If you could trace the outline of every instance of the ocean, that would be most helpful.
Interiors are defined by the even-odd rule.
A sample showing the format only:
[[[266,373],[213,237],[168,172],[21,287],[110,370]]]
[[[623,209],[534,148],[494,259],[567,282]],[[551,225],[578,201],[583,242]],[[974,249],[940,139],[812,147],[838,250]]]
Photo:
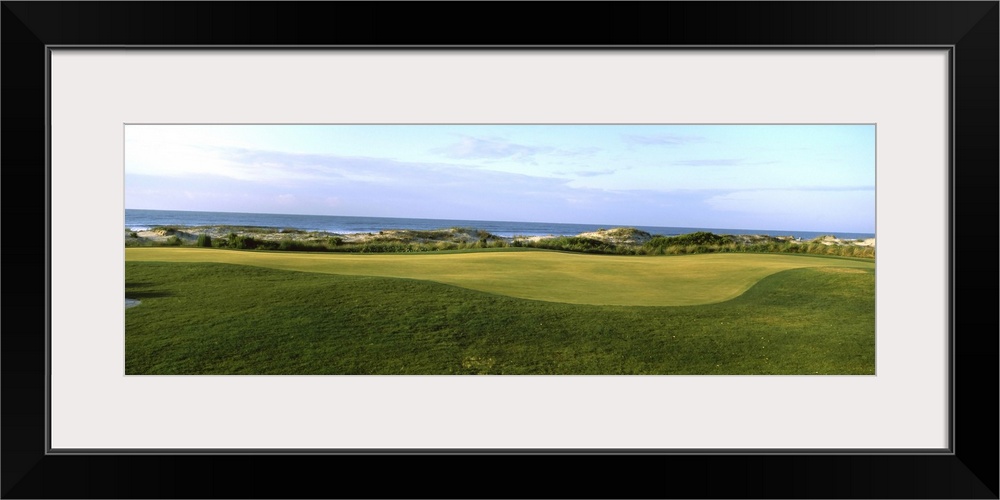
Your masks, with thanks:
[[[501,237],[526,236],[571,236],[604,228],[623,227],[634,227],[655,235],[671,236],[701,231],[707,231],[717,234],[764,234],[774,236],[792,236],[805,239],[831,234],[843,239],[863,239],[875,237],[873,233],[819,232],[770,229],[744,229],[643,226],[628,224],[594,224],[436,219],[279,214],[213,212],[125,209],[125,228],[138,231],[158,226],[249,226],[337,233],[376,233],[381,230],[396,229],[427,230],[463,227],[483,230]]]

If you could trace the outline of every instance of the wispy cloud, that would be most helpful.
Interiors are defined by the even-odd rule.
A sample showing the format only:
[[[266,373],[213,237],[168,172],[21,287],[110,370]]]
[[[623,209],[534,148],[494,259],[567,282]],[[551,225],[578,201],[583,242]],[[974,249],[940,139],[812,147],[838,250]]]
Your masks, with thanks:
[[[665,134],[659,134],[655,135],[625,135],[621,139],[628,144],[646,146],[674,146],[698,143],[703,142],[706,138],[698,136],[688,136]]]
[[[553,151],[554,148],[545,146],[534,146],[514,143],[500,138],[486,138],[467,136],[462,136],[458,142],[443,147],[431,149],[431,152],[455,159],[502,159],[511,158],[526,159],[538,154]]]
[[[674,165],[685,166],[749,166],[776,164],[776,161],[751,161],[741,158],[724,158],[722,159],[714,158],[708,159],[675,160],[669,163]]]
[[[562,183],[559,179],[479,169],[464,165],[404,161],[388,158],[332,155],[328,154],[307,154],[241,149],[232,149],[225,155],[233,166],[246,173],[236,177],[240,180],[267,185],[291,184],[301,186],[367,186],[396,187],[411,190],[433,190],[447,186],[463,186],[467,188],[485,186],[492,190],[499,190],[501,185],[512,189],[549,189]],[[228,170],[223,172],[206,172],[206,174],[224,175],[232,173]]]
[[[617,171],[613,169],[605,169],[603,170],[578,171],[573,172],[573,174],[583,177],[591,177],[614,174]]]
[[[267,182],[275,181],[284,182],[302,181],[339,182],[344,180],[374,182],[393,180],[393,172],[388,172],[385,167],[393,161],[380,158],[314,154],[299,154],[282,152],[242,149],[232,149],[225,155],[234,167],[243,172],[246,179]]]
[[[840,192],[867,191],[875,191],[875,186],[832,186],[828,187],[822,186],[807,186],[803,187],[797,187],[791,188],[800,191],[817,191]],[[777,190],[784,189],[789,189],[787,188],[773,188]]]
[[[551,151],[551,154],[555,156],[574,157],[591,156],[602,151],[600,147],[593,146],[591,147],[582,147],[570,149],[556,149]]]
[[[672,161],[670,164],[684,166],[734,166],[747,164],[746,159],[695,159],[691,160],[680,160]]]

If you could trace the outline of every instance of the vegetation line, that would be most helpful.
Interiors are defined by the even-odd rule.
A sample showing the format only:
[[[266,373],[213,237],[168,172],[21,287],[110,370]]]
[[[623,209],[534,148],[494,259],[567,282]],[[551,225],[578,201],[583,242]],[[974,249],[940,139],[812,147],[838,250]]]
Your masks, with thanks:
[[[633,228],[623,227],[571,236],[528,237],[524,236],[500,237],[479,229],[458,227],[438,230],[388,230],[377,233],[340,234],[286,229],[223,226],[205,227],[185,227],[163,226],[140,232],[126,230],[125,247],[159,246],[191,246],[209,248],[303,252],[389,253],[409,253],[506,248],[532,248],[607,255],[681,255],[715,253],[783,253],[821,255],[875,259],[874,240],[842,240],[830,235],[804,241],[790,236],[748,235],[720,235],[709,232],[697,232],[673,236],[655,235]]]

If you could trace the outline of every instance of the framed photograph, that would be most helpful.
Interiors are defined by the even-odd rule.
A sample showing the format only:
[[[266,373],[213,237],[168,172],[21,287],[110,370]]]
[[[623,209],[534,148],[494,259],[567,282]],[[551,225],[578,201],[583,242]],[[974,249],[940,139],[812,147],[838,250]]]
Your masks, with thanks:
[[[346,481],[331,497],[451,495],[419,479],[427,459],[461,472],[461,485],[490,484],[473,496],[525,496],[526,490],[499,479],[537,460],[572,461],[584,476],[608,478],[563,489],[548,478],[530,496],[884,497],[997,498],[996,430],[972,422],[996,420],[996,335],[996,313],[975,308],[971,296],[991,293],[974,278],[957,279],[975,251],[971,227],[996,227],[998,3],[653,3],[606,7],[641,28],[606,41],[552,20],[528,27],[530,45],[493,29],[426,31],[405,22],[419,13],[486,14],[474,4],[3,3],[5,103],[38,103],[4,107],[4,164],[19,193],[45,192],[7,205],[9,219],[45,229],[44,244],[7,245],[8,258],[45,262],[41,290],[8,300],[9,309],[37,311],[45,327],[23,333],[10,324],[4,338],[4,497],[104,496],[159,497],[299,497],[320,481],[278,479],[308,462],[351,474],[380,465],[401,480],[376,486]],[[617,471],[677,471],[676,479],[622,486]],[[251,486],[242,482],[247,467],[275,472]],[[693,34],[680,19],[719,19]],[[598,4],[581,4],[580,15],[608,19]],[[524,9],[513,5],[497,18],[514,21]],[[748,18],[764,20],[751,28],[732,25]]]

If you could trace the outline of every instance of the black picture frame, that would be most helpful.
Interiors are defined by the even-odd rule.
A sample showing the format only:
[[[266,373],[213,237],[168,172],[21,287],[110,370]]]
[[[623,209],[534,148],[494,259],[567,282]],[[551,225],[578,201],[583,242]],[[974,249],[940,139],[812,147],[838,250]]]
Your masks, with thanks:
[[[9,270],[2,341],[2,494],[4,498],[195,498],[420,497],[739,498],[998,498],[996,273],[991,267],[998,212],[998,26],[999,2],[681,2],[555,3],[545,10],[537,3],[448,2],[444,3],[228,2],[2,2],[2,8],[2,162],[5,180],[4,228],[9,238],[2,251]],[[458,46],[462,47],[529,46],[653,47],[664,46],[910,47],[951,46],[953,93],[951,191],[952,446],[950,453],[922,454],[710,454],[441,453],[328,455],[203,453],[54,455],[47,452],[47,349],[50,234],[39,234],[47,224],[47,46],[90,46]],[[377,483],[363,480],[373,470],[386,477]],[[23,268],[29,277],[9,279]]]

